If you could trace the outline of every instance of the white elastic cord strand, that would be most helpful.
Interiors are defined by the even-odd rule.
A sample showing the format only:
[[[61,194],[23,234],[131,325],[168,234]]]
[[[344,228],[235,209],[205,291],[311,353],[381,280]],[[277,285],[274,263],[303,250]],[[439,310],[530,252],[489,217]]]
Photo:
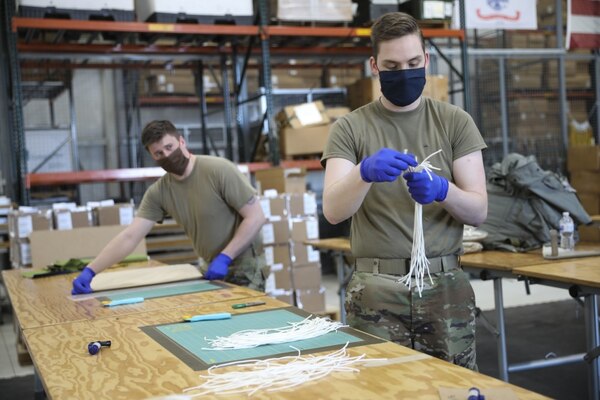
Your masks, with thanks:
[[[419,297],[421,297],[424,286],[425,273],[429,278],[432,285],[433,283],[429,270],[430,263],[426,255],[422,218],[422,204],[415,202],[413,229],[413,239],[411,253],[411,260],[409,272],[398,281],[404,283],[410,289],[412,285],[412,277],[414,276]],[[431,170],[441,170],[433,165],[428,161],[432,156],[442,152],[442,148],[426,157],[416,168],[409,167],[409,172],[418,172],[425,171],[431,180],[433,179],[431,175]]]
[[[218,337],[214,339],[204,338],[212,346],[208,348],[203,348],[203,350],[227,350],[252,348],[264,345],[286,343],[313,338],[329,333],[348,326],[336,321],[332,321],[328,318],[314,317],[310,316],[299,322],[291,323],[287,326],[277,328],[263,329],[252,329],[239,331],[225,337]]]
[[[221,394],[219,395],[246,393],[250,396],[260,390],[275,391],[289,389],[307,382],[314,381],[325,377],[333,372],[360,372],[355,366],[361,363],[376,362],[380,363],[386,359],[365,359],[365,354],[352,357],[347,352],[348,342],[344,347],[332,353],[324,355],[314,355],[302,356],[297,348],[298,355],[262,360],[252,360],[232,362],[215,366],[209,368],[206,375],[199,376],[206,381],[201,385],[185,389],[184,392],[200,391],[190,396],[195,397],[211,394]],[[218,371],[227,367],[236,367],[237,370],[222,373]]]

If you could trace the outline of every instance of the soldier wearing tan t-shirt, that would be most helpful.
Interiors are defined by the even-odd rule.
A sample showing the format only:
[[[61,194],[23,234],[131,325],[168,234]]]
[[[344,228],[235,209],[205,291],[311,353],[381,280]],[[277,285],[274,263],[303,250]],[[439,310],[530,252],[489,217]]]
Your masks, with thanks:
[[[379,76],[383,96],[340,119],[333,125],[322,160],[326,169],[323,199],[324,216],[334,225],[351,217],[351,245],[357,268],[347,288],[346,309],[349,325],[468,368],[475,368],[475,300],[468,276],[460,269],[459,256],[462,251],[463,224],[478,225],[485,220],[487,213],[487,194],[481,150],[487,147],[471,117],[458,107],[422,96],[429,56],[425,49],[422,35],[414,18],[404,13],[390,13],[381,17],[372,27],[373,57],[369,58],[373,76]],[[398,280],[409,272],[412,245],[415,201],[423,205],[423,229],[426,253],[433,282],[426,278],[421,298],[414,283],[410,289]],[[426,172],[416,173],[406,171],[439,149],[443,150],[428,161],[440,169],[429,177]]]
[[[258,289],[264,289],[263,271],[266,264],[260,246],[259,231],[266,220],[254,189],[233,163],[225,159],[211,156],[196,156],[190,153],[183,138],[169,121],[152,121],[142,131],[142,143],[152,157],[167,173],[148,188],[132,223],[109,243],[73,282],[73,294],[91,293],[90,283],[93,276],[124,258],[143,240],[156,222],[162,222],[166,216],[171,216],[180,224],[191,239],[196,253],[210,264],[205,269],[204,277],[209,280],[220,279]]]

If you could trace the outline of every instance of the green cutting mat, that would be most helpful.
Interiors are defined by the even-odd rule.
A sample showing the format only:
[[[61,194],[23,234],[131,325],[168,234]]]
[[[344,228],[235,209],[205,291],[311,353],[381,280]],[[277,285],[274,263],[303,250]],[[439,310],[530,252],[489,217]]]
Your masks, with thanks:
[[[289,323],[301,321],[309,315],[301,310],[292,307],[286,308],[233,315],[231,319],[213,321],[185,322],[142,327],[143,331],[170,351],[194,370],[206,369],[212,365],[235,361],[250,359],[263,359],[298,354],[290,345],[300,350],[303,354],[332,349],[338,349],[347,343],[352,346],[376,343],[384,341],[377,338],[349,328],[345,328],[314,338],[281,344],[267,345],[249,349],[223,350],[209,350],[210,346],[206,339],[212,339],[218,336],[226,336],[239,331],[249,329],[263,329],[283,327]]]
[[[175,284],[161,287],[147,287],[133,288],[96,298],[100,301],[112,301],[126,299],[136,297],[143,297],[144,299],[173,296],[221,289],[227,287],[217,282],[201,281],[195,281],[191,282]]]

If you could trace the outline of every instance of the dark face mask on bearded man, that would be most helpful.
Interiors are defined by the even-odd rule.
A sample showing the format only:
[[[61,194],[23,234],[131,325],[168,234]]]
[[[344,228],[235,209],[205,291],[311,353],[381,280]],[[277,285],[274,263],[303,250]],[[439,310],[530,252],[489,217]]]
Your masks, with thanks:
[[[190,160],[190,158],[185,156],[182,151],[181,146],[176,149],[168,156],[156,161],[158,165],[166,171],[166,172],[181,176],[183,175],[185,171]]]

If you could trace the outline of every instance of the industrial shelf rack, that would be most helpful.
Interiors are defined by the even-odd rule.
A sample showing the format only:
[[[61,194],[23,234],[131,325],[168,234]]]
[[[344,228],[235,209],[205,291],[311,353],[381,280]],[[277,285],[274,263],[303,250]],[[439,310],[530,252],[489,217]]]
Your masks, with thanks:
[[[166,102],[173,104],[199,107],[201,116],[203,151],[209,150],[205,120],[208,104],[215,103],[223,106],[225,121],[233,121],[233,107],[243,107],[248,102],[262,97],[266,105],[262,131],[268,135],[271,165],[290,164],[279,159],[277,134],[274,123],[271,75],[272,61],[292,59],[317,59],[316,66],[323,57],[348,65],[361,66],[370,54],[370,28],[306,26],[283,26],[269,25],[267,0],[260,0],[258,4],[257,18],[254,25],[213,25],[73,20],[24,18],[12,15],[10,4],[3,10],[9,15],[10,29],[8,35],[12,40],[11,61],[12,85],[20,87],[20,68],[29,68],[41,59],[46,66],[69,70],[80,68],[123,68],[126,72],[152,67],[158,60],[162,66],[175,60],[182,63],[184,68],[192,69],[197,77],[203,75],[206,67],[214,65],[221,69],[222,96],[209,97],[205,95],[201,79],[196,79],[196,98],[173,97]],[[20,202],[27,205],[31,186],[104,181],[108,175],[111,181],[150,179],[146,168],[136,168],[135,145],[131,145],[130,165],[134,170],[124,172],[80,171],[69,173],[28,174],[24,163],[23,128],[15,123],[17,150],[20,154],[16,157],[24,184],[20,189]],[[468,69],[464,29],[436,29],[424,28],[423,35],[449,64],[452,71],[460,77],[464,92],[468,94]],[[458,41],[461,52],[462,67],[460,71],[451,64],[433,40],[441,38]],[[259,96],[241,92],[246,73],[249,67],[260,68],[263,91]],[[138,133],[132,131],[135,107],[163,104],[166,99],[143,97],[135,93],[133,98],[126,99],[126,105],[132,113],[132,120],[128,121],[129,137],[133,138]],[[13,97],[14,112],[18,114],[24,98]],[[318,163],[299,161],[293,164],[319,169]],[[229,87],[229,68],[233,73],[234,88]],[[226,154],[227,158],[234,159],[233,150],[230,146]],[[233,133],[227,124],[227,137],[230,144]],[[261,58],[261,62],[250,66],[249,59]],[[90,59],[104,58],[111,62],[90,62]],[[247,161],[247,154],[239,153],[239,161]],[[251,171],[265,164],[249,164]],[[237,121],[238,137],[241,133],[241,121]],[[460,9],[464,13],[463,1]]]

